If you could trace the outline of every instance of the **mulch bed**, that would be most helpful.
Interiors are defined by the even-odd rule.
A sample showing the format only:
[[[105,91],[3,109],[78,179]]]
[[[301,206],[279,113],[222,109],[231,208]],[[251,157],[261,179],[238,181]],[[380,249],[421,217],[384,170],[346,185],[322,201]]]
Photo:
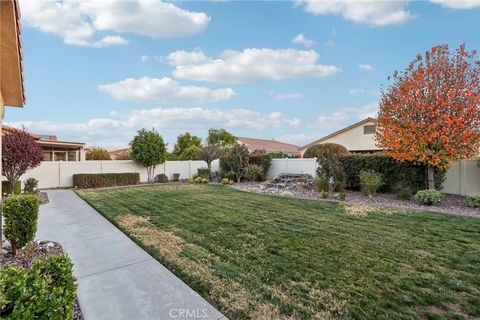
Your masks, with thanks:
[[[59,243],[51,241],[37,241],[39,242],[34,242],[23,249],[18,251],[16,256],[12,256],[12,255],[8,250],[2,253],[0,260],[0,265],[2,268],[10,265],[14,265],[18,267],[27,268],[31,268],[35,260],[39,258],[44,257],[50,256],[59,255],[63,253],[63,248]],[[84,320],[84,318],[77,298],[75,301],[73,313],[73,320]],[[48,196],[47,199],[48,202]]]
[[[444,195],[444,199],[441,204],[429,206],[419,204],[412,200],[398,200],[395,194],[379,193],[370,198],[362,195],[362,193],[357,191],[350,191],[346,190],[346,203],[357,203],[403,209],[422,211],[436,212],[469,217],[480,218],[480,208],[471,208],[466,206],[464,196],[448,194]],[[322,199],[316,190],[301,188],[295,189],[289,188],[285,189],[281,188],[273,188],[267,183],[256,183],[248,182],[232,185],[232,187],[236,189],[249,192],[281,196],[285,195],[285,191],[288,191],[288,195],[296,198],[331,201],[336,201],[336,198],[328,199]]]

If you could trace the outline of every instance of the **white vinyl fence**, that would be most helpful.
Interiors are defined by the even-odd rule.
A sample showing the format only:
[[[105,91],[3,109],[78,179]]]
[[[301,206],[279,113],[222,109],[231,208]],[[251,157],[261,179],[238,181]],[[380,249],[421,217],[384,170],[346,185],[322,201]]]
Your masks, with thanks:
[[[480,195],[480,167],[477,166],[476,160],[463,160],[461,161],[454,162],[447,172],[446,175],[446,179],[443,185],[443,192],[447,193],[465,195]]]
[[[145,168],[136,164],[130,160],[112,160],[110,161],[93,161],[71,162],[42,162],[40,166],[31,170],[21,177],[22,182],[31,176],[39,181],[39,188],[48,188],[73,187],[73,174],[113,173],[136,172],[140,173],[140,182],[147,182],[147,173]],[[272,164],[267,175],[270,178],[278,175],[282,173],[306,173],[315,176],[316,167],[316,163],[315,159],[273,159]],[[172,179],[174,173],[180,173],[180,179],[187,179],[196,175],[199,168],[206,168],[207,164],[203,161],[168,161],[156,167],[155,174],[165,173],[169,179]],[[219,171],[219,160],[215,160],[212,164],[212,171]]]
[[[70,187],[73,185],[73,174],[86,173],[110,173],[139,172],[141,182],[147,182],[147,173],[145,168],[137,165],[133,161],[127,160],[113,160],[111,161],[56,162],[42,162],[40,166],[26,173],[20,180],[23,182],[29,177],[33,177],[39,180],[39,188],[47,188]],[[465,160],[455,162],[446,174],[443,191],[447,193],[465,195],[480,194],[480,169],[474,160]],[[317,166],[316,159],[273,159],[272,163],[267,175],[269,179],[284,173],[290,173],[309,174],[316,177],[316,170]],[[180,173],[180,179],[187,179],[196,175],[198,168],[207,168],[205,161],[166,161],[165,163],[156,167],[155,174],[165,173],[170,180],[174,173]],[[219,171],[219,160],[215,160],[212,164],[212,171]]]

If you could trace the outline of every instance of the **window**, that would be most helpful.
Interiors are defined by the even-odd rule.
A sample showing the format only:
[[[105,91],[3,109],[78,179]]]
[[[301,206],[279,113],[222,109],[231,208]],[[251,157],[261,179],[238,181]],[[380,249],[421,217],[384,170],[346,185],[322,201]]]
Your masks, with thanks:
[[[52,161],[52,151],[50,150],[43,150],[42,153],[43,157],[43,161]]]
[[[76,150],[71,150],[71,148],[68,152],[68,161],[77,161],[77,154]]]
[[[364,134],[375,134],[376,130],[376,125],[367,125],[363,127],[364,129]]]

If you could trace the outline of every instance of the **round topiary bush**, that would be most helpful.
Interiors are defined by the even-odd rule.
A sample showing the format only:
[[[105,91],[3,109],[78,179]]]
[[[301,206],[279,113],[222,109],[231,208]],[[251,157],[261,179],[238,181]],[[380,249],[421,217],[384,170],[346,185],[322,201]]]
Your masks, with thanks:
[[[417,192],[415,196],[415,200],[420,204],[425,205],[432,205],[441,203],[443,199],[443,195],[440,191],[433,189],[427,189],[425,190],[421,190]]]
[[[326,154],[333,154],[338,156],[338,157],[346,155],[349,155],[349,151],[343,146],[339,144],[333,143],[322,143],[324,144],[320,144],[314,145],[308,148],[305,152],[303,156],[303,158],[317,158],[317,159],[321,158]]]
[[[159,174],[155,176],[155,182],[158,183],[168,183],[169,181],[168,177],[164,174]]]

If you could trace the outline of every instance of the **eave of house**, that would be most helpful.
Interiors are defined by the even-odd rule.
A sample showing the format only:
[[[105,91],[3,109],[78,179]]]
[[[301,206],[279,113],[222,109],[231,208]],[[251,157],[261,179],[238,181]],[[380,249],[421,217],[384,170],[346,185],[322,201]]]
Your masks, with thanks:
[[[23,107],[25,103],[25,98],[23,80],[21,31],[20,24],[20,12],[17,0],[1,0],[0,3],[0,106],[8,106]]]

